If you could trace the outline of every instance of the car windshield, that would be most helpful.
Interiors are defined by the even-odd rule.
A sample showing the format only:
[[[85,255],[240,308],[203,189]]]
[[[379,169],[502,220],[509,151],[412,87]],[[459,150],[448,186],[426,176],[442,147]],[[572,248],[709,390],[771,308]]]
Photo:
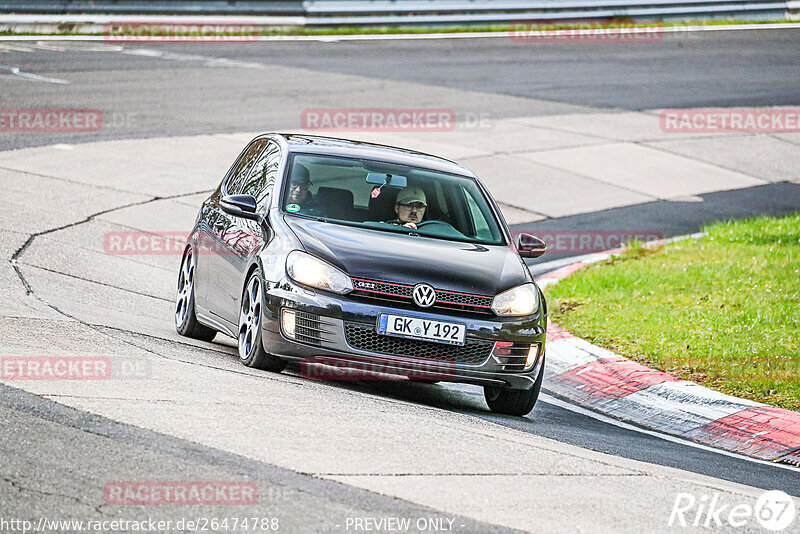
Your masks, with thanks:
[[[344,224],[377,230],[491,245],[505,245],[502,231],[485,195],[474,179],[427,169],[362,159],[294,153],[289,163],[289,177],[283,191],[282,206],[288,213],[322,219],[335,224]]]

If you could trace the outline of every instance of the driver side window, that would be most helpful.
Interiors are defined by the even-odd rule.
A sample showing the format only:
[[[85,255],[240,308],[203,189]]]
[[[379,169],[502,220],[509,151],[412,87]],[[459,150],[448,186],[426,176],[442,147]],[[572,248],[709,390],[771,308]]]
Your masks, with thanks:
[[[249,177],[242,187],[242,194],[250,194],[256,199],[259,211],[264,211],[269,198],[272,193],[280,164],[281,160],[281,153],[279,145],[275,142],[269,141],[266,148],[251,168]]]
[[[253,167],[259,154],[262,152],[269,142],[268,140],[257,140],[252,142],[237,162],[235,166],[231,171],[223,186],[223,193],[228,195],[241,194],[244,188],[245,182]]]
[[[469,192],[465,191],[465,195],[470,215],[472,220],[475,233],[474,232],[474,237],[482,239],[491,239],[495,236],[493,236],[485,217],[472,196]]]

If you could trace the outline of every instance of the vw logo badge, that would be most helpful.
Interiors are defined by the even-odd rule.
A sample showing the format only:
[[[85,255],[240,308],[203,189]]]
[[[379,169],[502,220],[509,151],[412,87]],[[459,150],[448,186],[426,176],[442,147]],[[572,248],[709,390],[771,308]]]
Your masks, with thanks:
[[[436,293],[433,287],[427,284],[422,283],[415,285],[413,292],[413,300],[418,306],[427,308],[433,305],[436,300]]]

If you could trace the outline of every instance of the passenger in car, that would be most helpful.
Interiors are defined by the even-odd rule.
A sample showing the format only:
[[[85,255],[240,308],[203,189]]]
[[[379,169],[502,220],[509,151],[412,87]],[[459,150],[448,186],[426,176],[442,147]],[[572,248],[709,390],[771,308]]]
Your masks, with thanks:
[[[420,187],[414,186],[408,186],[398,193],[394,208],[398,218],[387,222],[411,228],[416,229],[418,223],[422,222],[427,207],[426,196],[424,192]]]

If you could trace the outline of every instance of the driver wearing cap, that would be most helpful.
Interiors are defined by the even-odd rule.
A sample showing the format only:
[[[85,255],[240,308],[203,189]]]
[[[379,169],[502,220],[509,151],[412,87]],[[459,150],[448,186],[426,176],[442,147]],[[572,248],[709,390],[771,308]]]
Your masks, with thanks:
[[[287,205],[286,207],[288,211],[296,212],[298,211],[302,213],[316,215],[320,208],[319,203],[309,190],[312,184],[308,168],[301,164],[294,164],[292,170],[290,180],[288,187]]]
[[[414,186],[408,186],[400,191],[397,196],[395,207],[395,212],[397,215],[397,219],[388,222],[392,224],[402,225],[416,230],[418,223],[422,222],[427,206],[425,193],[420,187]]]

